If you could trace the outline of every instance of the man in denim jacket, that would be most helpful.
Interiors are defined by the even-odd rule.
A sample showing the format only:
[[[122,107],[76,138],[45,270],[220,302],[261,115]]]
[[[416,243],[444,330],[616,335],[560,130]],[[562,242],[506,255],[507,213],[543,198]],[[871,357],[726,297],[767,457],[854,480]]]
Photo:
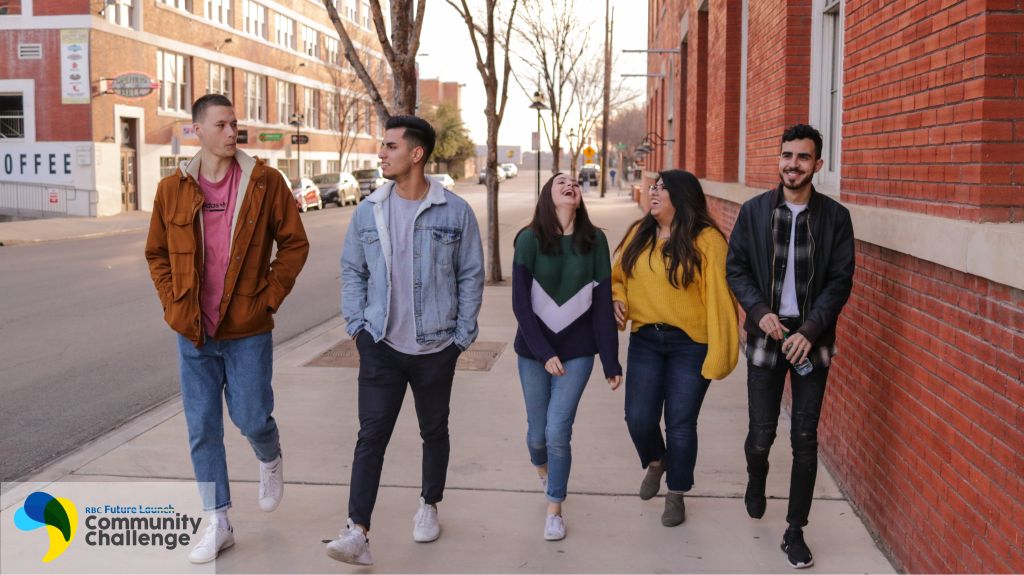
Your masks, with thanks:
[[[394,116],[388,120],[379,155],[384,176],[390,180],[359,205],[349,226],[341,259],[342,309],[349,335],[355,339],[360,358],[359,383],[359,433],[352,466],[348,527],[326,547],[330,558],[357,565],[372,565],[367,536],[377,494],[385,451],[399,415],[407,384],[412,388],[423,444],[422,487],[420,505],[414,519],[413,539],[418,542],[436,541],[440,534],[436,505],[443,497],[449,454],[448,415],[455,366],[459,355],[478,337],[477,318],[481,306],[484,282],[483,255],[477,219],[468,203],[423,174],[437,137],[429,123],[415,116]]]

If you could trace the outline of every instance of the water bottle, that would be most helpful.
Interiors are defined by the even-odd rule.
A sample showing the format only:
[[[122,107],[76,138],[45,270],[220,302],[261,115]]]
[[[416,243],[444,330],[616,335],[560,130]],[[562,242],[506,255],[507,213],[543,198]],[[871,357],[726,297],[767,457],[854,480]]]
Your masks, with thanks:
[[[806,376],[813,371],[813,365],[810,361],[808,356],[803,361],[798,364],[794,364],[794,369],[798,374],[802,376]],[[783,342],[788,338],[790,334],[784,332],[783,337]]]

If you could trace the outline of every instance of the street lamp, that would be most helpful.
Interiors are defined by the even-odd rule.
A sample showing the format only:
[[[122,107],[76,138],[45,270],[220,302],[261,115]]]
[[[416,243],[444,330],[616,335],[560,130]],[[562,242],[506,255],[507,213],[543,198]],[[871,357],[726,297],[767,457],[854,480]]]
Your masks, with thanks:
[[[295,142],[297,146],[298,179],[302,179],[301,145],[302,144],[301,137],[301,127],[304,122],[304,115],[300,113],[293,113],[290,118],[289,124],[296,127],[296,133]]]
[[[529,107],[537,111],[537,145],[536,154],[537,158],[536,183],[536,197],[539,202],[540,188],[540,171],[541,167],[540,156],[541,111],[549,108],[544,103],[541,93],[536,90],[533,97],[533,102]]]

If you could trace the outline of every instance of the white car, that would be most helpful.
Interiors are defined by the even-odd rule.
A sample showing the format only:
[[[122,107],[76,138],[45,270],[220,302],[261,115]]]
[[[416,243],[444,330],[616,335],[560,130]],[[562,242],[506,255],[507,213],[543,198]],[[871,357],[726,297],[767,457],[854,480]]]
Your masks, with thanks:
[[[453,191],[455,183],[454,179],[447,173],[442,174],[427,174],[427,178],[428,177],[437,181],[441,184],[444,189],[449,191]]]
[[[505,163],[500,165],[505,172],[508,178],[515,178],[518,174],[518,167],[513,163]]]

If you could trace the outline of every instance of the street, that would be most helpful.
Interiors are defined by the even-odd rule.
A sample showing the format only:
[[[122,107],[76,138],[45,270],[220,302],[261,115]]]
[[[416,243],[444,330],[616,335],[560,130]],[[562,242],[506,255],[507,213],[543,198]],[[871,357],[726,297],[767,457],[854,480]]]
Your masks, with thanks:
[[[0,293],[4,294],[0,314],[0,394],[0,481],[14,481],[178,394],[175,334],[165,325],[143,254],[146,233],[134,232],[105,237],[0,248]],[[276,316],[275,346],[337,315],[339,308],[339,258],[344,234],[354,207],[330,207],[320,212],[312,211],[301,216],[311,245],[309,257],[295,287]],[[534,172],[525,172],[501,184],[501,230],[522,226],[532,213],[534,198]],[[472,179],[457,183],[455,191],[470,201],[480,221],[481,233],[486,234],[486,208],[484,188]],[[501,246],[505,277],[511,275],[511,245]]]

